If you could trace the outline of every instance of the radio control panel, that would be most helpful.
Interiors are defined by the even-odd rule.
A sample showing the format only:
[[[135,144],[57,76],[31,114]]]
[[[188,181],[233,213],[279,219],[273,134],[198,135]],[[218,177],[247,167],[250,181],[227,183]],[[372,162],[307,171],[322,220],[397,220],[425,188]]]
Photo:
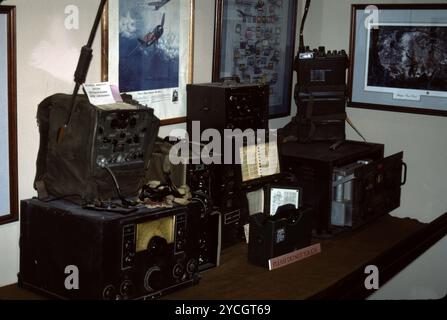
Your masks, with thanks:
[[[95,157],[97,167],[102,168],[107,166],[111,168],[132,165],[144,165],[146,140],[148,132],[150,128],[150,118],[145,110],[119,110],[121,111],[103,112],[99,114],[98,123],[95,141],[96,146],[95,149],[96,152]]]

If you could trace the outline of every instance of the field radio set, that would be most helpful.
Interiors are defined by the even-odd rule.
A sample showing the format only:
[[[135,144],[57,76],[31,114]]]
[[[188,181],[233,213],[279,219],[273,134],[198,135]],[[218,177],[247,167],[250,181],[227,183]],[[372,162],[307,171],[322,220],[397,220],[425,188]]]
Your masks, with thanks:
[[[300,31],[300,40],[299,51],[294,60],[294,69],[297,73],[298,82],[295,87],[294,97],[297,107],[297,114],[290,124],[285,127],[280,134],[287,141],[311,142],[316,141],[345,141],[346,101],[346,71],[349,65],[349,60],[345,50],[327,50],[322,46],[311,51],[310,47],[304,45],[304,28],[311,1],[307,0],[303,19]]]

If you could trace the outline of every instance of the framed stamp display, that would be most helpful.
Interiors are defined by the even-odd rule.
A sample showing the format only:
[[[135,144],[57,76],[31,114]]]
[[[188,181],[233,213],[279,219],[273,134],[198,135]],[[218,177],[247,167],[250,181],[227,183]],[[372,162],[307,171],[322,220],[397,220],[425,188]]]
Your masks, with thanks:
[[[268,1],[250,0],[216,0],[216,19],[213,70],[213,81],[217,82],[224,78],[238,78],[241,83],[266,84],[270,85],[269,110],[269,118],[278,118],[290,115],[291,107],[291,98],[296,24],[297,0],[272,0]]]

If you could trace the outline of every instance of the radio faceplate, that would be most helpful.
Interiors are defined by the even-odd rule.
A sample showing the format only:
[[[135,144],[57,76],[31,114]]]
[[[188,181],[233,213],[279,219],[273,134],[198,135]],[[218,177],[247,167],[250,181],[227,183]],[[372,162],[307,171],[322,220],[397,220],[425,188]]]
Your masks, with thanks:
[[[144,166],[145,156],[146,136],[149,129],[150,125],[147,113],[139,110],[123,110],[119,111],[107,111],[109,112],[100,111],[98,115],[98,123],[95,140],[95,160],[97,168],[101,168],[105,166],[112,168],[127,166]]]

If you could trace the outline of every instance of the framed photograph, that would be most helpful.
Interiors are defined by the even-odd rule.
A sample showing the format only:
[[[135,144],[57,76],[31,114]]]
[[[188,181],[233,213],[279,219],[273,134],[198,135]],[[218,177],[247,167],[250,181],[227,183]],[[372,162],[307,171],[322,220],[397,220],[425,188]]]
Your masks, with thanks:
[[[162,125],[186,122],[186,84],[192,83],[193,73],[194,0],[166,0],[154,1],[132,0],[109,0],[102,21],[102,80],[118,85],[121,92],[131,94],[135,100],[154,109],[155,113],[162,121]]]
[[[0,6],[0,130],[4,133],[0,137],[0,225],[18,220],[18,186],[17,163],[17,143],[16,102],[16,29],[15,6]]]
[[[269,1],[247,0],[216,0],[216,18],[213,72],[213,81],[217,82],[222,79],[231,77],[238,78],[241,83],[266,84],[270,85],[270,101],[269,112],[270,118],[277,118],[289,116],[291,111],[291,99],[293,72],[293,61],[294,57],[297,5],[297,0],[273,0]]]
[[[353,5],[352,9],[349,86],[350,90],[350,106],[353,107],[422,114],[447,116],[447,4],[380,4],[376,5]]]

